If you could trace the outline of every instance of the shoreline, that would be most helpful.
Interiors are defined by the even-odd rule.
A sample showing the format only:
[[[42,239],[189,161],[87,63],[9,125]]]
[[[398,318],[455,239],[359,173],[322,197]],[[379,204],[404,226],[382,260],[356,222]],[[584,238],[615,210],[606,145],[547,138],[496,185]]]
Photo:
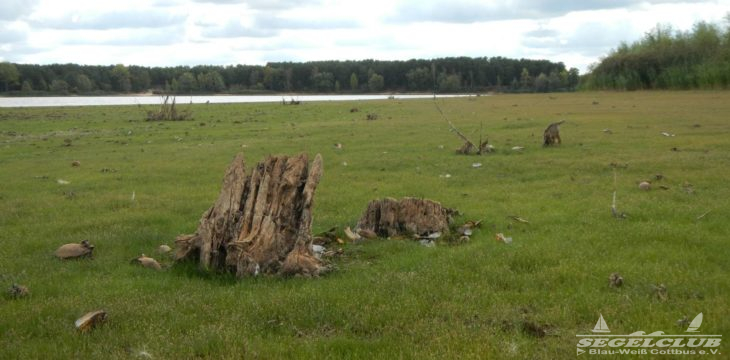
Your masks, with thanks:
[[[482,94],[476,93],[464,94],[452,94],[384,93],[382,94],[353,94],[349,95],[339,94],[335,95],[329,94],[314,95],[310,94],[245,95],[172,95],[178,104],[215,104],[238,103],[288,103],[292,101],[298,102],[339,101],[395,100],[424,99],[435,97],[440,98],[490,96],[494,93]],[[164,96],[145,94],[141,95],[81,96],[51,96],[29,97],[0,97],[0,108],[37,107],[92,106],[160,105],[163,101]]]

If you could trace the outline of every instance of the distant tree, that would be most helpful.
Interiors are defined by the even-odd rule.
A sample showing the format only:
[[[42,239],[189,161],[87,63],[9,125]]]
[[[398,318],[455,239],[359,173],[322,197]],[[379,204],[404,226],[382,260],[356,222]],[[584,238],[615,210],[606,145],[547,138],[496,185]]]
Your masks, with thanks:
[[[349,80],[351,90],[356,91],[359,89],[359,83],[357,74],[353,72],[350,77],[350,82]]]
[[[431,67],[431,77],[433,86],[433,90],[435,93],[436,89],[437,79],[436,69],[436,65],[435,61],[433,61],[430,63]]]
[[[111,83],[113,91],[124,92],[129,92],[131,89],[131,85],[130,74],[128,68],[122,64],[118,64],[113,67],[111,71]]]
[[[200,91],[211,92],[220,92],[225,90],[225,84],[222,76],[216,71],[210,71],[210,72],[198,74],[197,79],[198,87]]]
[[[64,95],[68,93],[69,89],[69,84],[64,80],[58,79],[54,79],[48,89],[52,92]]]
[[[167,85],[166,86],[165,91],[168,93],[173,93],[178,91],[176,90],[180,87],[176,78],[173,78],[169,84]]]
[[[117,65],[113,66],[98,66],[67,64],[35,65],[14,64],[20,74],[18,78],[0,77],[0,91],[19,89],[22,82],[28,80],[35,91],[48,91],[48,84],[54,79],[64,80],[72,91],[84,92],[83,80],[77,81],[76,73],[85,75],[91,83],[91,90],[97,89],[110,92],[139,92],[154,89],[183,92],[198,91],[221,91],[221,86],[239,91],[250,89],[278,91],[314,91],[325,92],[336,91],[338,82],[340,91],[397,91],[405,89],[413,91],[425,91],[442,89],[452,91],[478,91],[483,89],[508,88],[512,79],[517,79],[518,85],[513,90],[520,90],[521,70],[526,70],[528,75],[557,73],[561,83],[560,88],[568,89],[569,76],[564,64],[542,60],[457,57],[459,58],[415,59],[404,61],[385,61],[371,60],[349,61],[321,61],[298,63],[285,62],[260,65],[151,67]],[[686,76],[688,69],[674,69],[671,73],[635,71],[637,75],[622,74],[626,84],[640,84],[648,79],[656,83],[685,83],[690,80],[713,86],[712,78],[729,78],[721,66],[706,66],[696,70],[703,75]],[[702,36],[685,35],[681,46],[662,47],[669,54],[691,53],[698,45],[702,49],[712,43],[714,29],[710,26],[697,26]],[[721,48],[713,56],[717,58],[730,58],[730,48],[722,44],[730,43],[730,36],[723,29],[719,30]],[[646,68],[657,57],[640,56],[628,59]],[[529,85],[522,91],[534,91],[534,78],[529,77]],[[555,88],[553,83],[555,79],[548,75],[550,89]],[[570,79],[573,85],[578,84],[576,77]],[[213,72],[220,74],[222,82],[218,78]],[[625,64],[616,62],[616,68]],[[663,40],[654,42],[661,45]],[[695,66],[688,62],[687,67]],[[193,74],[192,78],[184,73]],[[450,78],[448,74],[457,74]]]
[[[522,70],[520,74],[520,86],[523,90],[532,88],[534,84],[534,81],[527,68],[522,68]]]
[[[4,91],[9,91],[10,86],[16,84],[20,78],[20,74],[15,64],[7,62],[0,62],[0,79],[4,84]]]
[[[381,91],[384,87],[385,83],[384,78],[382,75],[376,73],[372,73],[369,78],[368,83],[368,90],[371,92],[377,92]]]
[[[568,72],[567,81],[567,85],[569,89],[575,89],[578,85],[580,80],[580,76],[579,71],[577,68],[571,68]]]
[[[26,93],[32,92],[33,90],[31,82],[27,80],[24,80],[21,86],[21,92]]]
[[[194,75],[190,72],[185,72],[179,76],[177,80],[177,86],[173,89],[179,93],[188,93],[198,91],[198,84]]]
[[[40,91],[47,91],[48,89],[48,85],[45,79],[44,78],[40,78],[37,83],[37,85],[33,88]]]
[[[418,68],[409,70],[406,74],[407,86],[409,90],[418,91],[424,91],[432,89],[432,83],[433,83],[430,69],[426,67],[421,67],[423,68]]]
[[[569,88],[568,81],[568,72],[567,70],[563,70],[559,73],[560,87],[560,88],[567,89]]]
[[[260,71],[256,70],[252,70],[249,75],[249,86],[253,88],[262,87],[263,85],[261,81]]]
[[[441,92],[452,93],[460,91],[462,86],[461,81],[461,76],[457,74],[448,75],[442,72],[439,76],[438,81],[438,90]]]
[[[148,90],[151,86],[151,80],[149,72],[147,68],[136,66],[132,66],[129,68],[130,82],[131,90],[134,92],[143,92]]]
[[[316,91],[321,92],[332,92],[334,85],[334,75],[329,72],[320,72],[316,71],[312,76],[312,84]]]
[[[72,86],[75,90],[75,92],[82,93],[90,92],[93,88],[93,84],[89,77],[83,74],[76,74],[73,78],[73,86]]]
[[[283,90],[285,87],[285,82],[283,70],[271,67],[272,66],[267,66],[263,68],[263,84],[266,89],[271,90]]]
[[[536,77],[534,84],[536,93],[537,92],[548,92],[549,88],[549,80],[547,76],[543,73],[540,73],[537,78]]]
[[[557,71],[551,71],[548,77],[548,90],[551,91],[556,91],[562,88],[563,88],[560,76]]]
[[[730,88],[730,26],[720,26],[704,22],[697,22],[690,32],[675,31],[669,26],[658,25],[646,34],[642,39],[631,44],[623,43],[613,50],[596,65],[590,69],[590,73],[582,79],[581,87],[587,89],[679,89],[702,88]]]

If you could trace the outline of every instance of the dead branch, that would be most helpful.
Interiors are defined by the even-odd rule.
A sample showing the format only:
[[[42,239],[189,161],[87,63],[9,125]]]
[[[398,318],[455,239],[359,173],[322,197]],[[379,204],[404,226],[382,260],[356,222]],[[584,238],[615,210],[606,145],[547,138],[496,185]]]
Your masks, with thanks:
[[[471,141],[453,125],[453,124],[445,115],[439,106],[437,102],[433,101],[438,111],[449,126],[451,132],[455,133],[459,137],[465,142],[460,148],[455,151],[460,154],[468,155],[476,151],[476,154],[479,155],[490,152],[492,151],[492,147],[488,144],[488,140],[482,141],[482,132],[483,124],[480,128],[479,147],[477,148],[472,141]]]

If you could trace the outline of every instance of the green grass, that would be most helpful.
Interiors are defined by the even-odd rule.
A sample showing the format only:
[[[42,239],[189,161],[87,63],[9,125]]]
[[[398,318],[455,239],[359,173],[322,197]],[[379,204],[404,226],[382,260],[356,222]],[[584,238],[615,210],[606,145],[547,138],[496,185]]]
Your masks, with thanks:
[[[574,357],[578,334],[590,332],[601,312],[615,335],[637,331],[683,333],[674,321],[704,312],[703,334],[730,334],[729,230],[730,114],[730,92],[635,92],[537,95],[506,95],[438,100],[440,108],[461,131],[476,140],[481,126],[498,151],[483,157],[455,155],[460,143],[430,100],[305,103],[297,107],[278,104],[193,105],[194,122],[144,122],[146,106],[0,109],[0,288],[16,282],[29,286],[32,295],[19,301],[0,296],[0,358],[135,358],[144,350],[156,358],[526,358],[549,359]],[[322,153],[326,169],[315,198],[314,231],[354,225],[371,198],[422,196],[461,210],[464,219],[484,219],[484,226],[466,245],[425,248],[411,241],[377,240],[360,245],[346,245],[334,273],[318,279],[264,277],[236,280],[229,276],[201,273],[191,264],[181,264],[161,273],[134,266],[128,260],[195,230],[199,217],[217,197],[225,167],[242,150],[250,167],[270,154]],[[97,246],[94,260],[61,262],[51,255],[60,244],[88,239]],[[82,313],[101,308],[109,312],[109,323],[88,334],[78,334],[72,324]],[[541,148],[542,129],[559,118],[568,120],[561,128],[562,147]],[[615,175],[611,163],[629,165],[616,171],[617,206],[629,216],[624,220],[613,219],[610,210]],[[637,183],[660,173],[665,177],[650,192],[639,191]],[[607,286],[608,275],[616,270],[625,277],[625,285],[617,290]],[[668,301],[655,299],[651,285],[662,283],[668,288]],[[524,329],[533,323],[547,329],[547,336],[537,337]],[[515,239],[509,246],[493,240],[497,231]],[[512,223],[509,214],[529,219],[529,224]],[[366,113],[378,113],[379,120],[365,121]],[[692,183],[692,194],[684,190],[684,183]],[[521,153],[509,150],[514,146],[525,146]]]

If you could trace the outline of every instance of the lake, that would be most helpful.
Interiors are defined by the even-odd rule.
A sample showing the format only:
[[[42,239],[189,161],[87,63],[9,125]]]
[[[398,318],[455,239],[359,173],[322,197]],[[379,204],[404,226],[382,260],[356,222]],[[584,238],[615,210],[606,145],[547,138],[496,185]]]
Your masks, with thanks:
[[[381,94],[377,95],[245,95],[177,96],[176,101],[180,104],[192,103],[196,104],[211,103],[253,103],[278,102],[294,100],[302,102],[331,101],[374,100],[382,100],[391,98],[398,99],[414,99],[433,98],[433,94],[402,94],[396,95]],[[0,107],[41,107],[64,106],[88,106],[111,105],[153,105],[162,103],[162,97],[156,96],[142,95],[144,96],[73,96],[51,97],[0,97]],[[450,95],[435,95],[439,98],[473,96],[477,95],[452,94]]]

